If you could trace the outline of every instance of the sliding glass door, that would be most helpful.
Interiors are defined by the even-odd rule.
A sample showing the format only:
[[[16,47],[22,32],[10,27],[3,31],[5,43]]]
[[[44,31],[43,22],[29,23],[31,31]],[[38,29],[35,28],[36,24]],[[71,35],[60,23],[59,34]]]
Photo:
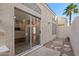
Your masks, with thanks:
[[[18,9],[15,9],[15,17],[16,15],[15,22],[15,53],[18,54],[29,49],[30,49],[30,15],[29,15],[26,13]]]
[[[37,17],[31,15],[23,11],[16,8],[15,9],[15,17],[16,15],[15,22],[15,53],[18,54],[27,50],[35,46],[40,44],[40,19]]]
[[[36,45],[40,44],[40,19],[35,17],[32,17],[32,46],[36,46]]]

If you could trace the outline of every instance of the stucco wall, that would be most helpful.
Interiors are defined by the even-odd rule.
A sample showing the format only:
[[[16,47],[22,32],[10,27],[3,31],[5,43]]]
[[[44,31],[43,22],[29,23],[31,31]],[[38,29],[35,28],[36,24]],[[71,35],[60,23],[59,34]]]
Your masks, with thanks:
[[[59,24],[63,24],[67,25],[67,19],[63,17],[57,16],[56,17],[56,23]]]
[[[2,4],[4,3],[0,4],[0,21],[1,21],[0,25],[0,29],[4,30],[4,39],[0,39],[1,42],[0,45],[7,45],[10,50],[10,55],[14,55],[14,21],[13,17],[14,13],[13,10],[14,10],[11,4]]]
[[[53,17],[55,17],[44,5],[40,4],[37,5],[41,8],[41,43],[44,44],[52,40],[56,37],[56,34],[52,34],[52,27],[53,29],[52,24]]]
[[[62,17],[58,17],[57,15],[56,19],[57,27],[57,37],[62,38],[66,38],[68,35],[68,28],[67,23],[67,19],[66,19]]]
[[[22,3],[22,4],[31,9],[39,13],[40,15],[41,13],[41,9],[35,4],[37,3]]]
[[[79,16],[77,17],[76,17],[72,23],[71,28],[71,33],[70,38],[72,47],[75,55],[78,56],[79,56]]]

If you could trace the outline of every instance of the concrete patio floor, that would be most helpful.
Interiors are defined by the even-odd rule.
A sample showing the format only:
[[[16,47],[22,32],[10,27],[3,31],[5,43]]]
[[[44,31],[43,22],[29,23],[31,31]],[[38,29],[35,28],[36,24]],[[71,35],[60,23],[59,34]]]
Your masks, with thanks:
[[[66,41],[66,39],[61,39],[57,38],[57,39],[51,41],[47,43],[42,47],[26,55],[27,56],[74,56],[74,55],[71,45],[69,41]]]
[[[47,48],[44,46],[40,48],[26,55],[29,56],[59,56],[60,54],[60,52],[56,50],[54,50]]]

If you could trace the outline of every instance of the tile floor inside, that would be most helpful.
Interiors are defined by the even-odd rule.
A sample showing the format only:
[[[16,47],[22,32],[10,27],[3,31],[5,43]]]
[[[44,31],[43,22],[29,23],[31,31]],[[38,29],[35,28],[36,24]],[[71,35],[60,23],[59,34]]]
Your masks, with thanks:
[[[15,53],[16,55],[25,51],[29,49],[31,47],[28,45],[31,45],[26,43],[28,42],[25,41],[23,42],[22,42],[15,44]]]

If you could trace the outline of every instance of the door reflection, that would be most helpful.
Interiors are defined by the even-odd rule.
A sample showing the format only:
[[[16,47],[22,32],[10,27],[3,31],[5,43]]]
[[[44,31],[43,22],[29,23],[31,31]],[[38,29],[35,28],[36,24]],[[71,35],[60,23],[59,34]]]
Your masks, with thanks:
[[[40,19],[36,18],[37,17],[33,17],[32,20],[32,46],[36,46],[36,45],[40,44]]]

